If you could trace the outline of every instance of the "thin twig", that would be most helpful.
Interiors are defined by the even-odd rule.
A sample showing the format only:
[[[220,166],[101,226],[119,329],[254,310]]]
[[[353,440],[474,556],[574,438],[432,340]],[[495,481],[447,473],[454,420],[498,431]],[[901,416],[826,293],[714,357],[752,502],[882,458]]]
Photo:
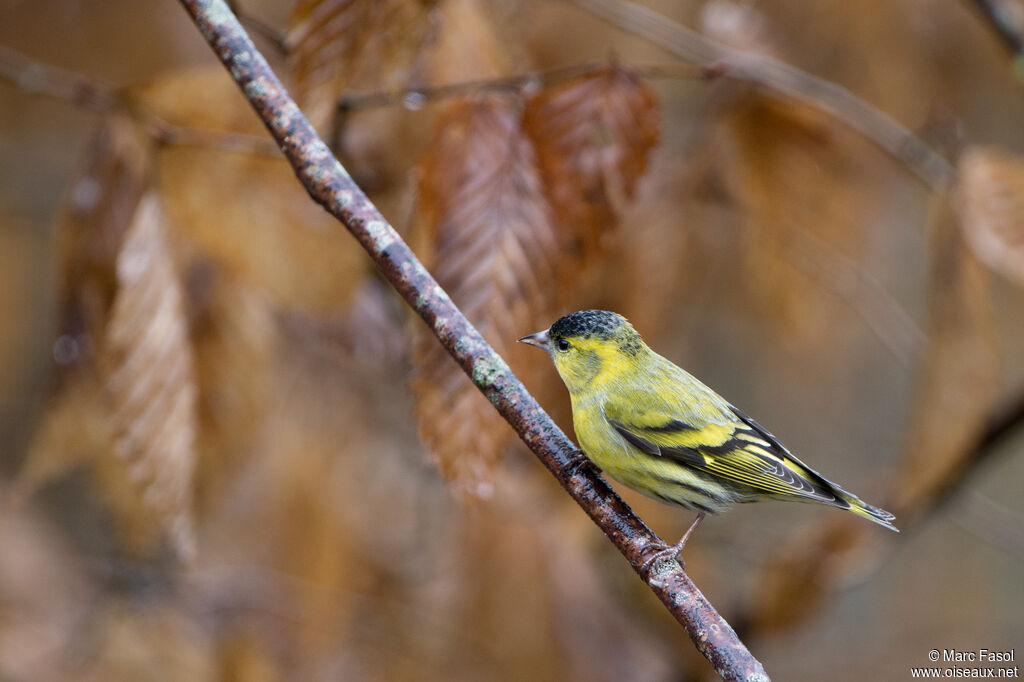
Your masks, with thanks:
[[[155,140],[168,145],[214,149],[227,152],[278,158],[279,150],[273,140],[259,136],[234,132],[210,130],[172,124],[137,105],[130,105],[125,108]]]
[[[1024,560],[1024,515],[996,501],[976,490],[971,490],[947,510],[947,517],[961,528],[991,545],[1005,552],[1012,554],[1020,560]]]
[[[172,124],[122,94],[120,90],[102,81],[74,72],[40,62],[6,46],[0,45],[0,79],[8,81],[25,92],[42,95],[65,101],[89,110],[103,113],[118,111],[126,114],[139,123],[144,130],[160,143],[179,146],[190,146],[217,149],[224,151],[264,156],[278,156],[278,150],[273,141],[263,137],[241,133],[210,130]]]
[[[419,86],[362,93],[343,93],[336,105],[332,127],[332,149],[342,149],[342,140],[349,115],[354,111],[400,105],[412,109],[419,108],[426,103],[453,97],[464,97],[482,93],[506,93],[512,95],[529,95],[543,88],[554,86],[572,79],[598,73],[608,69],[615,61],[577,64],[497,78],[472,80],[433,86]],[[670,78],[675,79],[711,78],[720,75],[714,70],[678,63],[643,65],[622,65],[629,71],[648,79]]]
[[[338,103],[338,108],[347,111],[393,106],[418,106],[423,103],[453,97],[461,97],[483,92],[529,93],[577,78],[602,72],[611,66],[613,62],[588,62],[503,77],[465,81],[434,86],[411,87],[392,90],[361,93],[344,93]],[[709,75],[705,68],[676,64],[656,64],[622,65],[629,71],[647,79],[670,78],[705,78]]]
[[[109,111],[119,106],[120,98],[116,89],[109,85],[74,72],[39,62],[7,46],[0,45],[0,77],[26,92],[34,94],[39,94],[68,101],[76,105],[95,111]]]
[[[822,288],[838,296],[858,314],[872,333],[903,366],[912,365],[926,339],[926,334],[884,285],[862,268],[860,264],[841,253],[821,238],[809,231],[792,231],[786,244],[787,259],[797,268],[814,278]]]
[[[457,307],[328,150],[222,0],[180,0],[292,164],[298,178],[312,197],[342,222],[372,257],[387,279],[436,334],[441,343],[531,449],[617,547],[637,572],[653,549],[665,546],[599,476],[584,467],[572,466],[577,450]],[[763,669],[676,562],[660,562],[643,577],[723,678],[730,680],[768,680]]]
[[[414,87],[365,93],[344,93],[338,103],[338,108],[350,111],[359,109],[416,104],[451,97],[465,96],[479,92],[520,92],[554,84],[577,77],[591,74],[608,67],[605,63],[589,62],[588,63],[497,78],[472,80],[434,86]]]
[[[824,111],[866,137],[907,166],[931,189],[938,190],[950,184],[956,174],[953,166],[934,150],[889,116],[838,85],[767,56],[734,49],[704,36],[640,4],[624,0],[570,0],[576,5],[599,17],[666,49],[684,60],[704,65],[718,65],[725,77],[755,83]]]

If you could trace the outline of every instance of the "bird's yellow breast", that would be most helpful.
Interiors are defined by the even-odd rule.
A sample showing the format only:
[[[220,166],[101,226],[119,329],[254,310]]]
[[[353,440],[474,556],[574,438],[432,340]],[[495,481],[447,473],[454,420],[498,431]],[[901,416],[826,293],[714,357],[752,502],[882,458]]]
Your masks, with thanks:
[[[580,446],[600,468],[612,474],[612,469],[620,467],[621,461],[630,457],[629,445],[611,426],[604,417],[601,405],[596,403],[582,404],[573,397],[573,420],[574,428]]]
[[[632,485],[629,481],[637,470],[649,465],[645,460],[652,458],[630,445],[610,424],[604,412],[606,396],[617,392],[622,381],[637,372],[636,361],[620,352],[613,345],[600,343],[581,345],[583,351],[593,358],[594,371],[587,381],[570,389],[574,428],[580,446],[600,468],[621,482]]]

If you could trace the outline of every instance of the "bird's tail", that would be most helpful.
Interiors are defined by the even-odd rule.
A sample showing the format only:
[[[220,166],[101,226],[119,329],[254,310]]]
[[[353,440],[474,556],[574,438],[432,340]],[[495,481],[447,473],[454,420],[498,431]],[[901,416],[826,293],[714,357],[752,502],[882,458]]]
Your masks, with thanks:
[[[885,527],[895,532],[900,532],[891,522],[895,519],[894,515],[880,508],[868,504],[851,494],[847,493],[844,497],[845,501],[849,503],[849,511],[861,517]]]

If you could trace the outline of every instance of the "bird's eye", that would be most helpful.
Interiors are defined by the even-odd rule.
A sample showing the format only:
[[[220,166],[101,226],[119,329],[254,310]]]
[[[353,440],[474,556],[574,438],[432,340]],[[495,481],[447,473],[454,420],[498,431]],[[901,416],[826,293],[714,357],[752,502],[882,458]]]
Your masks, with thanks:
[[[561,351],[565,351],[570,348],[570,344],[567,340],[563,339],[559,339],[556,344],[557,348]]]

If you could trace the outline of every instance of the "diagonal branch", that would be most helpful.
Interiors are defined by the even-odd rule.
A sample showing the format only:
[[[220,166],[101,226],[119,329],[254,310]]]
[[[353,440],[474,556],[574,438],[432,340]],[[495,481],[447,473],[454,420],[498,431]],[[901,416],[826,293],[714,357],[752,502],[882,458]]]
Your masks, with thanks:
[[[330,152],[292,100],[223,0],[180,0],[283,151],[309,194],[342,222],[366,250],[401,296],[430,325],[440,342],[532,450],[629,561],[638,573],[652,549],[664,545],[597,474],[580,465],[576,449],[456,306]],[[643,579],[685,629],[697,647],[725,680],[769,680],[760,663],[752,656],[726,621],[718,614],[676,562],[660,562]]]

